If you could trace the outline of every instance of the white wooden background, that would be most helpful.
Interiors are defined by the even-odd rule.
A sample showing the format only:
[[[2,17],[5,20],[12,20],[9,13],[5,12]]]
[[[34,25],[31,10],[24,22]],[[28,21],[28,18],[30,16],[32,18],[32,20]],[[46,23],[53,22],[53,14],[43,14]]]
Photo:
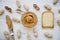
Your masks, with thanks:
[[[38,17],[38,21],[35,27],[38,33],[38,38],[36,38],[33,36],[33,32],[32,30],[33,28],[28,29],[30,28],[26,28],[21,24],[23,23],[17,23],[13,22],[13,26],[14,32],[15,40],[18,40],[16,34],[17,29],[20,29],[22,33],[21,35],[21,39],[19,40],[27,40],[27,34],[28,32],[31,36],[31,40],[60,40],[60,27],[56,24],[58,23],[56,23],[59,18],[60,20],[60,14],[58,13],[58,9],[60,9],[60,0],[59,1],[57,4],[58,5],[53,5],[53,0],[19,0],[21,4],[22,5],[21,10],[25,11],[25,9],[23,7],[24,4],[28,5],[30,9],[29,11],[30,11],[34,12],[37,16]],[[0,40],[5,40],[4,33],[3,35],[4,31],[8,31],[9,32],[8,28],[6,23],[5,16],[8,15],[12,18],[12,17],[16,17],[20,19],[21,21],[21,15],[16,13],[16,11],[15,11],[17,8],[16,4],[16,0],[0,0],[0,10],[3,9],[5,10],[4,14],[1,16],[0,17]],[[47,28],[49,29],[43,29],[42,27],[41,20],[42,16],[41,18],[42,14],[42,12],[47,11],[44,7],[44,5],[48,5],[52,7],[52,10],[50,10],[54,12],[54,28],[52,29]],[[48,32],[52,34],[53,36],[53,38],[51,39],[49,39],[44,36],[44,32]],[[4,6],[8,6],[12,8],[13,12],[14,13],[10,13],[4,9]],[[33,7],[33,4],[35,3],[40,7],[40,11],[36,11]]]

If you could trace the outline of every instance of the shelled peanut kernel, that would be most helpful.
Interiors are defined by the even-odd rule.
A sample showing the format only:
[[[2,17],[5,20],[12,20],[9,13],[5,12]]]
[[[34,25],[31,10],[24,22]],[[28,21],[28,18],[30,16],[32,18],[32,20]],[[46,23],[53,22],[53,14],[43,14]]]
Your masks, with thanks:
[[[37,4],[33,4],[33,6],[38,12],[40,9]]]
[[[53,0],[53,4],[56,5],[58,1],[59,0]]]
[[[47,32],[45,32],[44,35],[48,38],[52,38],[52,35]]]
[[[6,32],[5,30],[4,35],[6,39],[6,40],[10,40],[10,39],[9,35],[7,31]]]
[[[23,6],[27,12],[29,9],[29,7],[27,5],[23,5]]]
[[[60,20],[57,20],[57,23],[59,27],[60,25]]]
[[[17,38],[20,39],[21,38],[21,34],[20,30],[17,30]]]
[[[59,8],[58,13],[60,13],[60,9]]]
[[[4,10],[0,10],[0,14],[1,16],[4,12]]]
[[[9,12],[12,13],[12,9],[10,7],[6,6],[5,5],[5,9]]]
[[[31,40],[31,38],[30,34],[27,34],[27,40]]]
[[[17,9],[16,12],[20,14],[23,14],[23,11],[21,9]]]
[[[44,5],[45,8],[50,11],[52,8],[48,5]]]
[[[38,37],[38,33],[37,33],[36,29],[33,29],[34,37]]]
[[[20,8],[21,8],[21,5],[19,1],[17,0],[16,3],[17,7]]]
[[[12,18],[13,21],[19,23],[20,23],[20,20],[17,18]]]

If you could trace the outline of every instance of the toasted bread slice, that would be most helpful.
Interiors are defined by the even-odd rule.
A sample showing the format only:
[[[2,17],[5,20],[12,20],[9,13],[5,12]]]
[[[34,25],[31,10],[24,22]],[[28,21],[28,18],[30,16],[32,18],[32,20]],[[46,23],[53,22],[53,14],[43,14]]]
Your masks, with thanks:
[[[50,11],[45,11],[47,12],[43,12],[42,17],[42,27],[45,28],[53,28],[54,26],[54,13]]]

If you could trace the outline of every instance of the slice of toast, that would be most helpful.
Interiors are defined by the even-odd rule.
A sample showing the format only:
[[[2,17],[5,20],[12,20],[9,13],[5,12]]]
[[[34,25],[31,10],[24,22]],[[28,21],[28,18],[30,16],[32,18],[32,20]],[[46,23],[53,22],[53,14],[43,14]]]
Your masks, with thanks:
[[[42,27],[45,28],[54,28],[54,13],[50,11],[45,11],[47,12],[43,12],[42,15]]]

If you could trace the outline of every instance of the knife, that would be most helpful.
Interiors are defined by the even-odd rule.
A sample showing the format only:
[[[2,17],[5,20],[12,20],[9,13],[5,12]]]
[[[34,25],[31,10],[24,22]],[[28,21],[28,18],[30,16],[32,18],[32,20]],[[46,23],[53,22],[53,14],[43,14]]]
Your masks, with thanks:
[[[14,36],[13,27],[11,18],[7,15],[6,16],[6,22],[8,26],[10,32],[11,40],[14,40]]]

